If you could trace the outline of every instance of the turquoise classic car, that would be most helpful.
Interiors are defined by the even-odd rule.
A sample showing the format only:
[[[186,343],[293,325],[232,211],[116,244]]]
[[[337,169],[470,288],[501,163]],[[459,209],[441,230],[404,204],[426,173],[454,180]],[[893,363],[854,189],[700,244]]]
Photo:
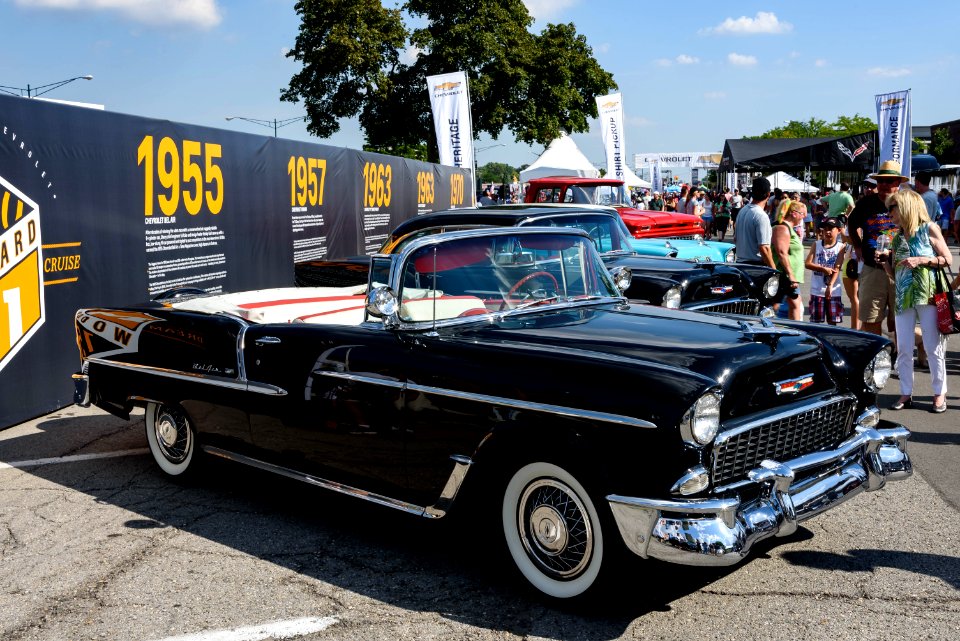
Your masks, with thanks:
[[[647,238],[641,239],[632,238],[631,243],[635,252],[645,255],[662,256],[669,255],[670,250],[676,250],[675,258],[705,262],[736,262],[735,244],[716,241],[706,241],[702,239]]]

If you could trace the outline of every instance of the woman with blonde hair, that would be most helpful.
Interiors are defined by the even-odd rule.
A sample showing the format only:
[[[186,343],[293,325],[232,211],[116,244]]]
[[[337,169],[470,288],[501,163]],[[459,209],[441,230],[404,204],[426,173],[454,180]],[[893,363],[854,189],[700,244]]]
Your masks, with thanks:
[[[952,257],[939,227],[930,220],[922,197],[913,190],[896,191],[888,197],[885,203],[892,221],[898,228],[894,233],[888,249],[880,253],[878,259],[895,279],[895,317],[898,347],[896,366],[899,376],[901,397],[890,407],[895,410],[912,407],[914,372],[913,362],[914,326],[919,321],[932,379],[933,403],[932,411],[939,414],[947,409],[946,400],[947,385],[945,361],[946,337],[938,331],[936,306],[931,302],[936,289],[936,279],[941,269],[951,265]]]
[[[801,202],[791,201],[790,205],[784,209],[772,229],[771,246],[775,265],[781,274],[781,291],[786,293],[780,305],[779,315],[783,315],[784,304],[786,308],[786,317],[792,320],[803,320],[803,304],[800,295],[800,284],[804,283],[805,255],[802,241],[796,230],[796,226],[802,223],[806,213],[806,208]]]

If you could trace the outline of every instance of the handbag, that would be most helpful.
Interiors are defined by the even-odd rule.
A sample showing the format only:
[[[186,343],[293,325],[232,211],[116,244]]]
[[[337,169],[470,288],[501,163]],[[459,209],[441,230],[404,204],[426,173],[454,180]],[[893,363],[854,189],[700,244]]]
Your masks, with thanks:
[[[945,269],[939,269],[935,278],[936,284],[936,289],[933,300],[937,312],[938,330],[944,335],[960,333],[960,292],[950,289]]]

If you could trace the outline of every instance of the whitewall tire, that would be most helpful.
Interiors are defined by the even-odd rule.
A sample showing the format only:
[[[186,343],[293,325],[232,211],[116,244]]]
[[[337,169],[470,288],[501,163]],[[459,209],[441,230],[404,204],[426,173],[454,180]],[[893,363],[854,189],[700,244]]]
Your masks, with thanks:
[[[147,404],[145,413],[146,435],[150,450],[158,466],[168,475],[179,476],[190,470],[195,457],[195,432],[185,411],[177,405],[151,403]]]
[[[585,593],[595,582],[600,572],[604,554],[604,543],[600,520],[594,505],[586,491],[574,476],[559,466],[544,462],[535,462],[520,468],[508,482],[503,496],[502,517],[505,538],[510,555],[523,576],[538,590],[553,598],[571,598]]]

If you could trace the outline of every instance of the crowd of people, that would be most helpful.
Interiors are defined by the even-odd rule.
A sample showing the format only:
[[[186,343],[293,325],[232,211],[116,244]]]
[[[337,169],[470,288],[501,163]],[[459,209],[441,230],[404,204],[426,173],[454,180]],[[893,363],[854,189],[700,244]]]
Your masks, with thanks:
[[[810,272],[809,321],[842,325],[844,308],[840,287],[846,292],[851,308],[850,327],[881,335],[885,324],[896,345],[896,363],[901,395],[890,409],[901,409],[913,406],[914,362],[930,371],[933,395],[932,412],[946,411],[946,336],[938,329],[936,308],[932,300],[939,280],[955,289],[960,286],[960,276],[947,283],[952,261],[948,237],[960,246],[960,209],[946,188],[937,193],[929,188],[930,176],[922,173],[911,182],[896,162],[888,161],[859,185],[859,198],[855,199],[846,183],[820,197],[774,191],[765,177],[753,180],[748,201],[734,218],[738,261],[770,266],[780,271],[782,296],[777,315],[803,321],[804,307],[799,288]]]

